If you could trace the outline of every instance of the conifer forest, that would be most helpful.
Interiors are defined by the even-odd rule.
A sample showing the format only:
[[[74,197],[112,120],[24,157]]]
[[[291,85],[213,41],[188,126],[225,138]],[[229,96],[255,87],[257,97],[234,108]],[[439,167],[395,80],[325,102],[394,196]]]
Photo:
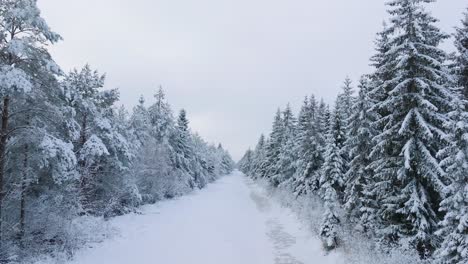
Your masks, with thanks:
[[[231,146],[198,132],[203,123],[195,112],[200,104],[223,116],[221,99],[200,91],[199,98],[190,93],[189,100],[171,96],[171,86],[156,85],[151,88],[151,96],[141,96],[131,104],[126,103],[120,90],[107,85],[105,69],[98,69],[90,64],[78,65],[69,70],[57,63],[52,47],[67,41],[49,25],[41,11],[42,0],[0,0],[0,263],[37,264],[68,263],[85,264],[111,263],[214,264],[424,264],[468,264],[468,8],[455,14],[459,22],[450,34],[441,29],[438,18],[429,10],[436,0],[390,0],[380,3],[387,10],[380,32],[375,33],[373,54],[368,54],[370,70],[358,79],[334,75],[342,84],[333,101],[324,98],[326,87],[305,95],[301,106],[285,101],[272,116],[271,130],[252,135],[259,140],[241,156],[231,155]],[[211,124],[216,135],[229,135],[218,124]],[[255,99],[258,109],[270,97],[266,95]],[[241,130],[247,130],[249,125],[242,126],[240,119],[230,120]],[[239,108],[248,107],[242,98],[233,98]],[[116,57],[127,51],[115,50]],[[230,131],[229,136],[236,137],[236,131]],[[216,25],[230,30],[227,25]]]

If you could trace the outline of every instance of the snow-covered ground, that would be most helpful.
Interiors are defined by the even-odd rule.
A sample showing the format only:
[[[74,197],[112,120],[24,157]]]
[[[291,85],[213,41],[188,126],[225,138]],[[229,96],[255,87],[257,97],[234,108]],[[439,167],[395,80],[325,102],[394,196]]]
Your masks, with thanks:
[[[266,197],[261,188],[236,171],[204,189],[178,199],[163,202],[142,208],[142,214],[130,214],[113,219],[111,224],[119,230],[119,235],[104,242],[80,251],[71,263],[82,264],[110,263],[115,264],[152,264],[156,263],[167,264],[306,264],[338,264],[345,263],[338,254],[326,254],[322,251],[320,241],[302,227],[289,209],[283,208]]]

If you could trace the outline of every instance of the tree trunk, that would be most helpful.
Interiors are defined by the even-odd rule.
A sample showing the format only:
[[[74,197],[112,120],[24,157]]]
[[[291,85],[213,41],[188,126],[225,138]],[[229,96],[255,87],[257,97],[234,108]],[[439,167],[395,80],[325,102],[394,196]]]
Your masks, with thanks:
[[[21,181],[20,200],[20,219],[19,234],[19,238],[21,241],[24,237],[25,231],[25,210],[26,196],[27,188],[28,170],[29,147],[27,143],[24,148],[23,170],[23,176]]]
[[[88,175],[86,171],[86,160],[83,158],[78,161],[79,170],[80,176],[80,202],[83,210],[82,214],[86,214],[88,210],[88,206],[87,191],[88,183],[87,179]],[[80,152],[87,140],[86,134],[87,126],[87,114],[85,113],[83,117],[82,123],[81,125],[80,138],[78,144],[78,152],[79,150]]]
[[[9,108],[10,98],[8,95],[3,98],[3,107],[1,120],[0,137],[0,244],[2,240],[2,207],[4,196],[4,183],[5,173],[6,151],[6,147],[8,134]]]

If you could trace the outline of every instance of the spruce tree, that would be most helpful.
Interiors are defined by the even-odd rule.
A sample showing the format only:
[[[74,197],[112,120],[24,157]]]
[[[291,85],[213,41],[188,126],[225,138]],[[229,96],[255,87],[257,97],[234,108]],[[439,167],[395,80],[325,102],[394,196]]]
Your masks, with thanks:
[[[295,117],[289,104],[288,104],[282,114],[282,140],[280,148],[277,167],[278,169],[278,173],[272,177],[272,180],[275,185],[285,184],[283,183],[291,184],[293,178],[292,178],[296,171],[297,163],[298,156],[296,150],[296,126],[297,121]]]
[[[312,139],[311,131],[312,125],[312,108],[309,104],[310,102],[308,97],[305,97],[304,101],[299,113],[298,119],[296,141],[296,151],[298,156],[297,167],[294,179],[293,187],[296,194],[300,195],[306,192],[306,178],[308,178],[309,174],[307,166],[310,158],[309,151]]]
[[[468,100],[468,11],[466,11],[463,18],[461,27],[456,28],[455,41],[455,46],[458,52],[455,56],[455,66],[454,64],[455,72],[455,76],[458,86],[463,89],[463,95],[465,100]]]
[[[265,137],[262,133],[257,144],[253,153],[252,162],[252,170],[251,177],[253,178],[257,178],[261,176],[259,175],[264,175],[265,173],[266,172],[262,171],[263,165],[266,161],[266,149],[268,145],[268,143],[265,138]]]
[[[324,161],[323,154],[324,141],[323,138],[321,124],[321,114],[324,108],[324,102],[319,106],[314,96],[311,96],[310,99],[305,100],[300,112],[299,117],[297,144],[298,147],[297,152],[299,155],[298,170],[296,174],[295,193],[297,195],[307,194],[317,190],[319,185],[320,171]]]
[[[268,143],[266,147],[265,158],[265,162],[262,163],[261,167],[262,177],[270,179],[280,173],[278,166],[282,142],[283,144],[283,123],[281,111],[278,109],[277,113],[276,113],[272,127],[272,131],[269,138]]]
[[[171,158],[172,162],[172,166],[176,169],[179,178],[182,183],[181,190],[179,191],[183,192],[185,188],[194,188],[195,184],[195,180],[193,176],[192,166],[193,158],[193,149],[191,143],[189,127],[188,126],[189,122],[186,115],[186,112],[183,108],[179,113],[176,124],[177,124],[175,129],[171,137],[170,143],[172,150]]]
[[[248,149],[244,155],[238,163],[238,167],[240,171],[241,171],[245,174],[250,176],[252,172],[253,160],[254,152],[250,149]]]
[[[468,259],[468,112],[465,112],[467,101],[462,99],[463,95],[460,93],[460,99],[453,99],[453,102],[456,106],[455,110],[449,114],[451,121],[448,125],[452,132],[450,135],[450,143],[438,154],[442,158],[441,165],[446,172],[449,184],[444,190],[444,198],[441,204],[441,211],[445,212],[445,216],[441,224],[441,229],[437,232],[443,241],[437,252],[436,257],[441,263],[448,264],[462,263]]]
[[[345,144],[351,158],[345,177],[346,181],[344,195],[344,205],[349,217],[354,221],[358,220],[361,216],[363,207],[365,207],[365,190],[366,186],[370,185],[373,173],[368,167],[370,163],[370,152],[372,148],[372,139],[375,133],[373,130],[372,125],[376,118],[374,112],[371,111],[373,104],[369,97],[370,81],[367,76],[363,76],[360,81],[359,86],[359,95],[352,108],[352,114],[349,120],[348,127],[348,135]]]
[[[341,154],[344,147],[344,131],[343,122],[339,113],[339,107],[337,104],[332,114],[327,138],[325,156],[325,160],[320,181],[320,187],[324,193],[329,191],[323,186],[326,185],[334,189],[336,194],[334,196],[337,202],[342,202],[345,180],[345,174],[346,172],[344,168],[345,162]],[[322,194],[323,198],[325,195],[323,192]]]
[[[446,85],[447,75],[443,63],[447,55],[437,47],[446,36],[433,24],[437,21],[424,9],[423,4],[433,0],[394,0],[389,2],[391,19],[388,30],[391,34],[388,44],[392,48],[385,55],[377,72],[391,72],[391,79],[381,83],[380,91],[376,105],[381,115],[376,123],[381,129],[375,138],[372,168],[376,171],[377,185],[383,187],[379,194],[380,210],[378,214],[381,222],[377,232],[382,239],[390,243],[395,242],[415,248],[425,257],[432,252],[435,246],[434,233],[439,219],[437,214],[440,195],[443,185],[441,179],[442,171],[435,156],[446,137],[443,125],[446,120],[445,112],[449,109],[450,92]]]
[[[163,143],[164,140],[167,139],[170,132],[170,128],[172,127],[173,115],[169,105],[166,100],[166,97],[163,88],[160,86],[154,97],[156,99],[154,103],[148,108],[148,112],[152,128],[152,133],[153,135],[159,143]]]
[[[341,151],[343,147],[343,129],[341,117],[339,113],[338,106],[337,104],[332,114],[328,133],[327,137],[325,157],[325,162],[323,166],[322,173],[320,180],[320,195],[324,202],[325,211],[324,212],[320,229],[320,234],[325,248],[329,250],[338,246],[339,241],[337,233],[338,226],[340,222],[337,212],[339,205],[342,200],[342,193],[344,186],[344,161],[341,155]]]

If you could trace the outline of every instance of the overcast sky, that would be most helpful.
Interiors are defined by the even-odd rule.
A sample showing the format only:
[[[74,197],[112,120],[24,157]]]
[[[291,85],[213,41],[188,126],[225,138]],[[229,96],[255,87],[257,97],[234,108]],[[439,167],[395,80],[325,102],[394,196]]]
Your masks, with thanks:
[[[156,89],[160,84],[165,88],[170,103],[176,112],[183,107],[188,111],[192,129],[211,142],[222,142],[237,160],[249,146],[254,146],[260,133],[268,133],[274,113],[279,106],[284,107],[289,101],[297,110],[305,95],[312,94],[331,102],[339,91],[342,81],[347,75],[356,81],[362,73],[369,73],[368,59],[373,53],[373,41],[386,15],[384,1],[371,0],[151,0],[39,0],[39,5],[45,18],[53,30],[61,34],[65,40],[51,48],[52,55],[65,71],[88,64],[107,75],[106,88],[119,87],[121,92],[121,103],[130,108],[135,105],[140,95],[144,95],[149,104]],[[461,18],[461,14],[468,5],[465,0],[440,0],[430,7],[444,31],[451,33]]]

